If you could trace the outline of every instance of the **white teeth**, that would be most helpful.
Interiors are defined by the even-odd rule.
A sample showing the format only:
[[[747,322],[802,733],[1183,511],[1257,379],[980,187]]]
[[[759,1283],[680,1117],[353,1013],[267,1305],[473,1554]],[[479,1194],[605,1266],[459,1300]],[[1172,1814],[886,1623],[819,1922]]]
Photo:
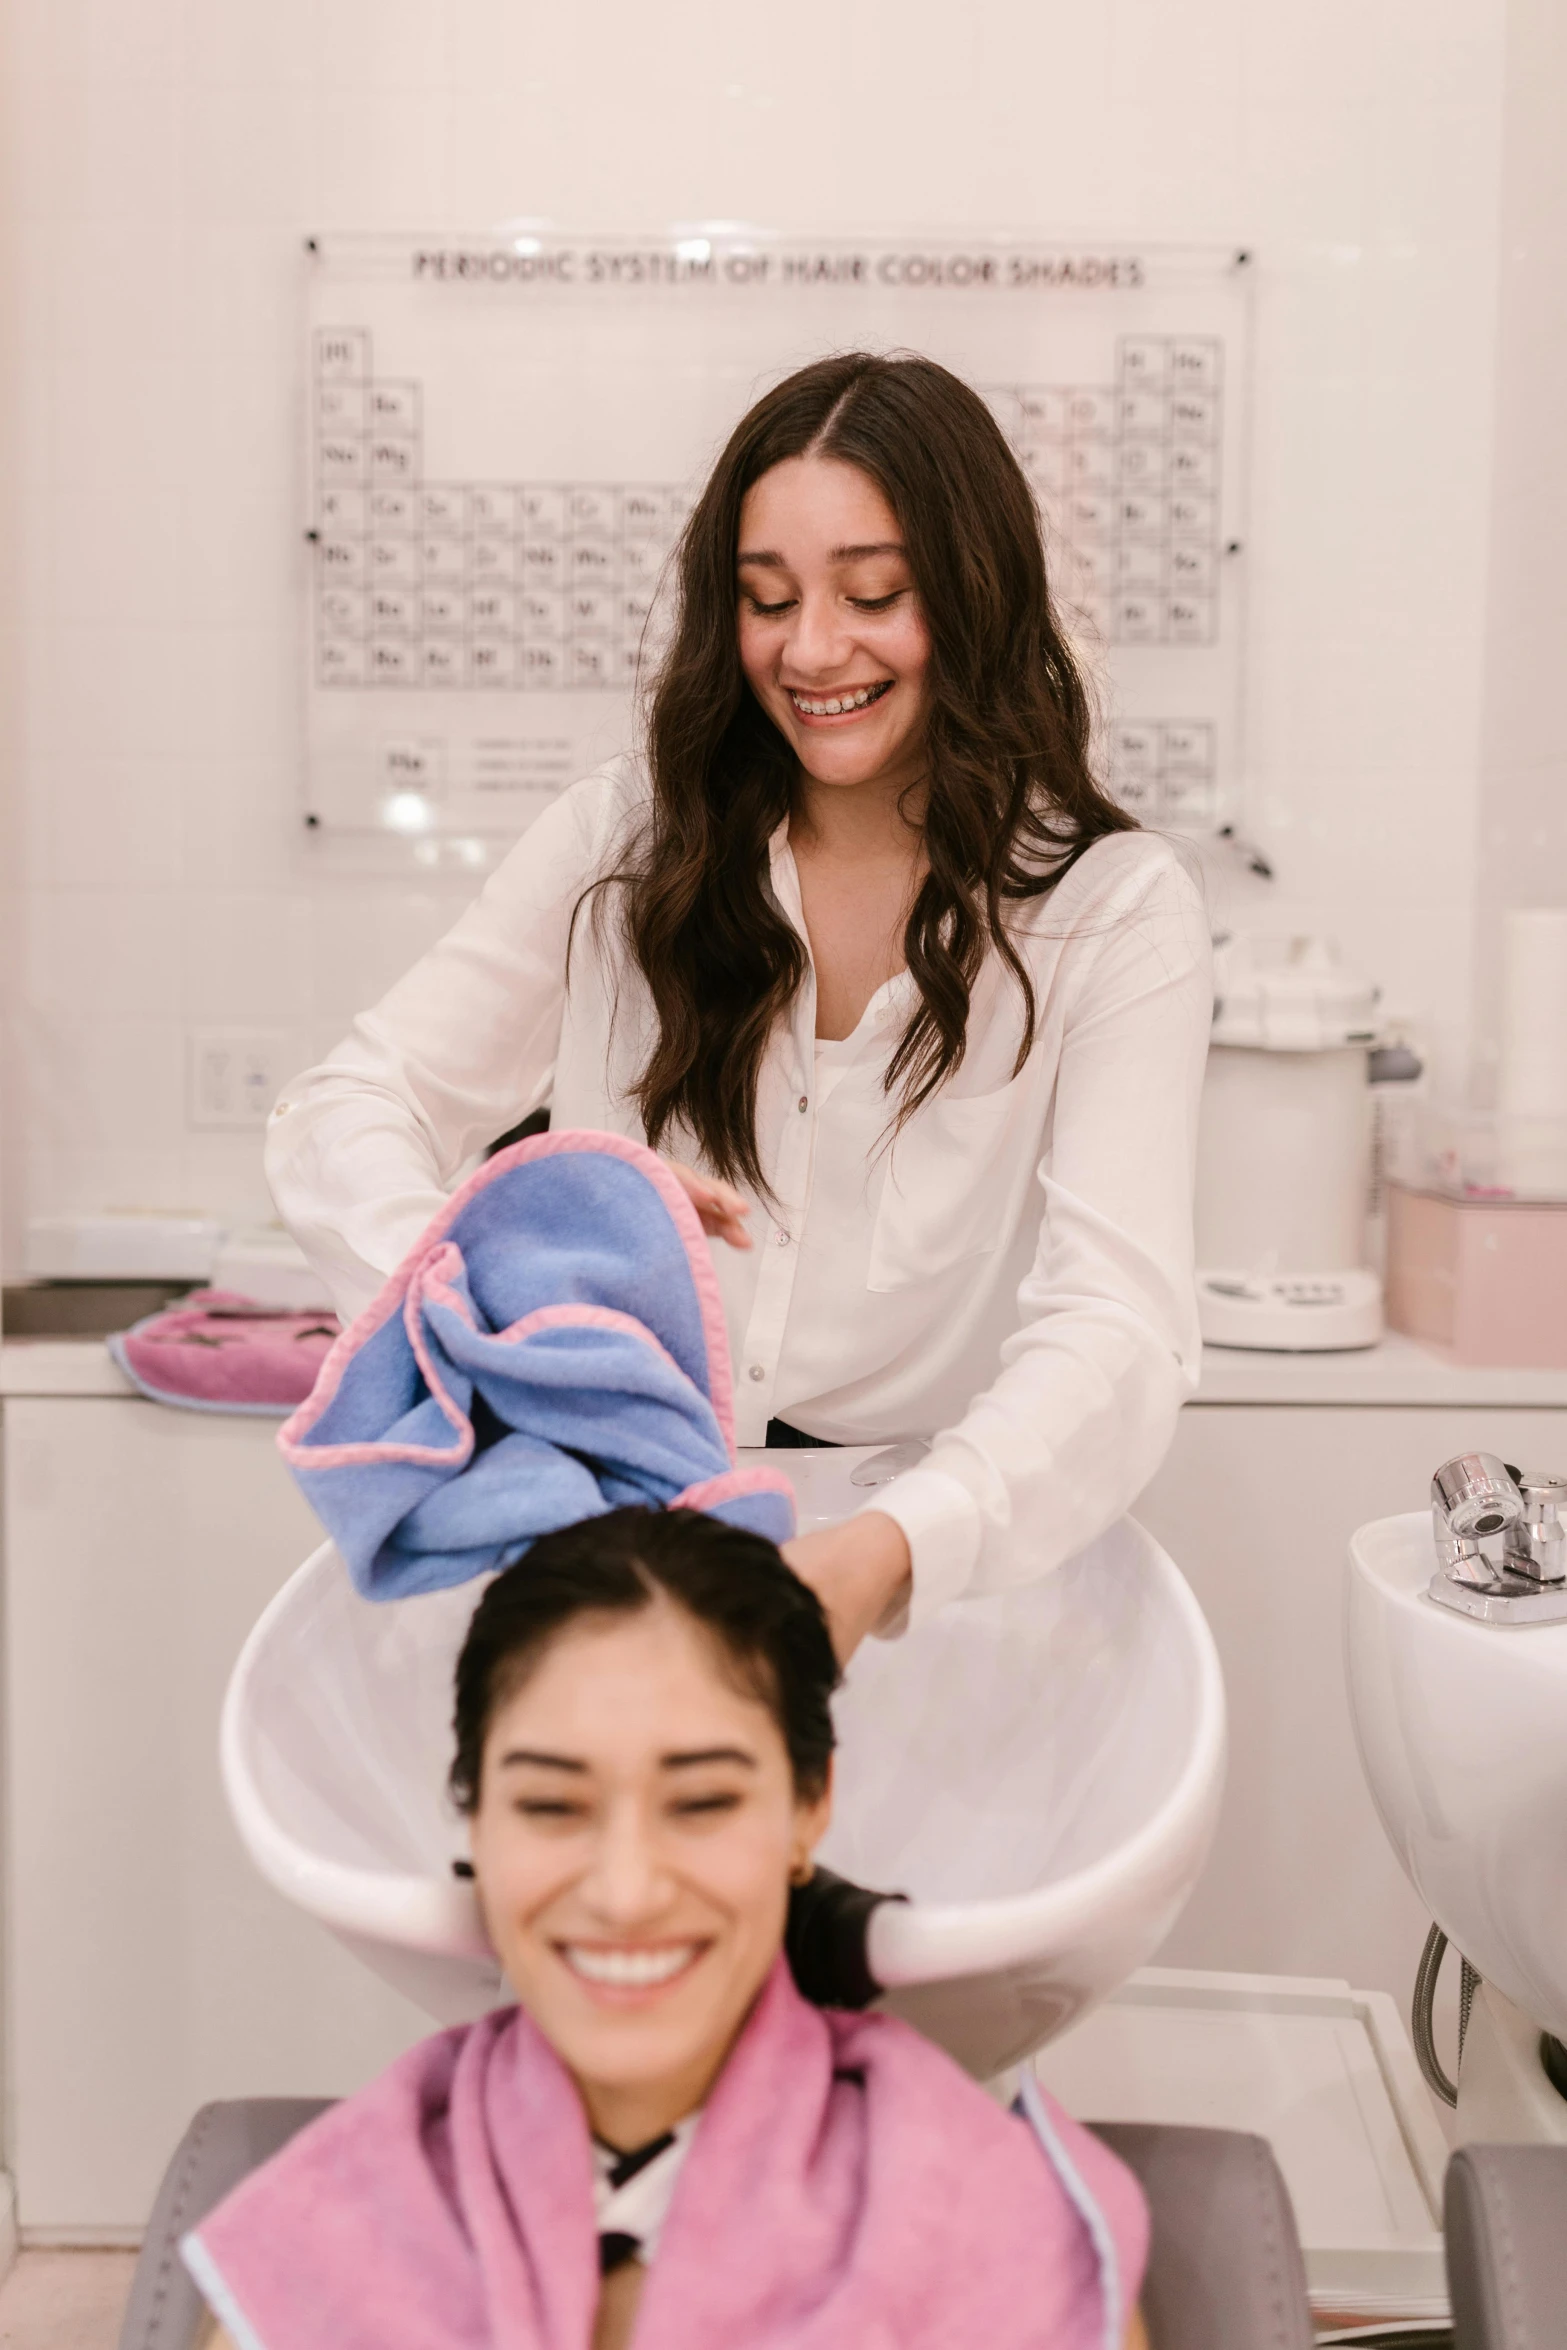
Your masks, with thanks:
[[[589,1981],[622,1987],[647,1987],[670,1980],[692,1962],[698,1945],[692,1944],[646,1948],[623,1946],[618,1948],[563,1945],[563,1956],[572,1970]]]
[[[874,687],[859,690],[853,694],[824,700],[808,698],[791,690],[791,697],[800,713],[810,715],[832,715],[864,707],[879,695],[881,689]]]

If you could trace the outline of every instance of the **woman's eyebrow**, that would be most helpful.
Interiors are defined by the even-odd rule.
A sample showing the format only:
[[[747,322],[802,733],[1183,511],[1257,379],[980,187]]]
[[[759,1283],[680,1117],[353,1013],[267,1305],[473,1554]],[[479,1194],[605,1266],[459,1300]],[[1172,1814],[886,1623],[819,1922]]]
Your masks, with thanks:
[[[906,548],[901,542],[887,541],[834,547],[829,552],[829,561],[841,563],[885,555],[906,557]],[[771,550],[743,551],[736,557],[737,567],[749,565],[788,569],[787,563],[780,553]]]
[[[553,1769],[586,1776],[588,1764],[580,1759],[537,1750],[513,1749],[506,1752],[500,1757],[498,1767],[505,1768],[515,1765],[523,1765]]]
[[[718,1746],[710,1748],[667,1753],[660,1757],[660,1767],[666,1769],[680,1769],[723,1762],[735,1763],[750,1769],[756,1769],[756,1758],[742,1749],[731,1746]]]

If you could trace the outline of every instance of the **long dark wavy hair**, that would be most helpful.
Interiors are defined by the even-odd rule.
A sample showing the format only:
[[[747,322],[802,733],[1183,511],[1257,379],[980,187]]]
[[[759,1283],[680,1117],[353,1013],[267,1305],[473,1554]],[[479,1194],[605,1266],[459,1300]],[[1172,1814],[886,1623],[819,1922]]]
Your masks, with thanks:
[[[736,552],[742,501],[752,484],[779,463],[811,452],[851,463],[873,479],[897,518],[931,641],[923,877],[905,924],[904,953],[920,999],[885,1073],[900,1125],[962,1062],[972,988],[992,946],[1020,988],[1025,1012],[1016,1070],[1031,1050],[1037,1009],[1028,971],[1007,932],[1008,908],[1044,896],[1097,837],[1136,826],[1100,789],[1089,767],[1089,698],[1052,606],[1039,515],[1025,477],[985,401],[954,374],[924,357],[850,353],[805,366],[759,400],[736,426],[691,514],[677,551],[675,632],[651,690],[647,733],[653,804],[645,828],[612,874],[627,943],[653,1000],[657,1037],[632,1092],[652,1145],[683,1123],[714,1172],[767,1194],[754,1128],[758,1078],[770,1034],[805,978],[806,949],[768,889],[768,839],[790,808],[797,772],[794,754],[749,689],[738,655]]]

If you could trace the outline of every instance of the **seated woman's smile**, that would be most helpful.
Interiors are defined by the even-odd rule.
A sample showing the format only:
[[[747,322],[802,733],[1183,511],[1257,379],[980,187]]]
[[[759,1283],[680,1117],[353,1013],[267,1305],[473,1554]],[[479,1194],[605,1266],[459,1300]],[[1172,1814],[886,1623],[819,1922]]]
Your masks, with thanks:
[[[829,1816],[826,1787],[799,1793],[776,1719],[691,1616],[663,1597],[633,1616],[583,1616],[557,1636],[528,1675],[497,1704],[485,1742],[471,1848],[486,1925],[513,1988],[574,2075],[596,2136],[625,2151],[639,2146],[699,2107],[778,1952],[791,1878],[802,1876]]]

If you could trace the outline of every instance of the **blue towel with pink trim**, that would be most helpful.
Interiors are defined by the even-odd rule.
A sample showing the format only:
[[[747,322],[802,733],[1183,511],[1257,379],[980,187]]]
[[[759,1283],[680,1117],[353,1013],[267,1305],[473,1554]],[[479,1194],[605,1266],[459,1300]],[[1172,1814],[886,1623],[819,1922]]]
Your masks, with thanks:
[[[702,1509],[781,1543],[795,1530],[792,1489],[776,1470],[736,1468],[730,1354],[717,1281],[694,1207],[665,1164],[644,1146],[610,1134],[566,1131],[529,1138],[498,1154],[456,1192],[370,1306],[334,1343],[309,1398],[282,1427],[278,1446],[365,1596],[390,1600],[446,1587],[514,1563],[540,1534],[626,1504]]]

